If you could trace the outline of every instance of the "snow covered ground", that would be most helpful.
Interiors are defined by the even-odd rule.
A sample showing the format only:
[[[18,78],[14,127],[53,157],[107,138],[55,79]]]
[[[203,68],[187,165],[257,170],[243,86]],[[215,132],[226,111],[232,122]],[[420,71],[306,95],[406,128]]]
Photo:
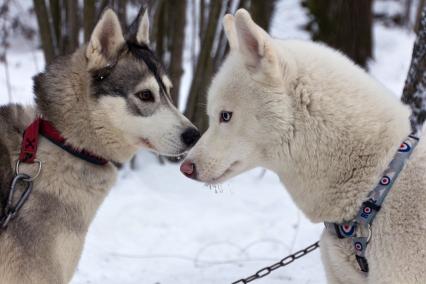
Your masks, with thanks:
[[[169,284],[228,283],[251,274],[266,265],[272,264],[288,254],[296,251],[318,240],[323,227],[319,224],[311,224],[295,206],[275,175],[269,171],[262,175],[262,169],[253,170],[234,179],[217,188],[210,188],[185,178],[179,173],[177,164],[159,165],[155,157],[147,153],[141,153],[137,159],[138,171],[125,169],[121,172],[119,181],[100,209],[90,229],[82,258],[72,284],[95,283],[110,284],[114,283]],[[375,60],[371,62],[370,69],[373,75],[396,94],[400,94],[409,64],[414,36],[408,31],[376,25],[374,29],[375,41]],[[42,69],[43,59],[39,51],[33,52],[31,47],[22,46],[18,50],[12,49],[8,55],[13,98],[13,102],[32,103],[31,76]],[[326,283],[318,251],[255,283],[273,284],[278,283]],[[306,22],[306,17],[297,0],[280,1],[272,24],[272,35],[282,38],[310,38],[299,26]],[[8,102],[5,77],[2,64],[0,70],[0,105]],[[182,86],[190,86],[186,80]]]

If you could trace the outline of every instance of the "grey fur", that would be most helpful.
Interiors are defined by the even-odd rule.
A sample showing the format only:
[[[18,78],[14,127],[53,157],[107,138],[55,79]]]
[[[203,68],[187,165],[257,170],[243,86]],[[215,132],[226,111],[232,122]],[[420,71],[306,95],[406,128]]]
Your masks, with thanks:
[[[158,94],[156,103],[137,101],[134,93],[137,88],[154,88],[146,84],[154,75],[144,62],[127,50],[124,42],[118,48],[112,44],[123,38],[117,17],[111,10],[106,10],[96,27],[88,46],[84,46],[71,55],[59,58],[46,68],[45,72],[34,77],[34,90],[36,97],[36,107],[26,107],[11,105],[0,108],[0,200],[4,201],[13,173],[14,164],[18,157],[23,131],[38,114],[51,121],[66,139],[68,143],[90,151],[111,161],[122,163],[129,159],[141,146],[137,136],[146,132],[146,136],[140,138],[146,147],[165,154],[179,154],[189,149],[181,141],[181,134],[192,124],[173,107],[165,94]],[[115,181],[117,169],[112,163],[102,166],[94,165],[73,156],[41,136],[37,156],[44,164],[40,176],[35,180],[32,194],[17,216],[4,231],[0,231],[0,283],[67,283],[71,280],[79,259],[87,230],[98,208]],[[94,77],[98,71],[105,69],[112,61],[114,65],[100,83]],[[166,78],[161,64],[155,60],[157,77]],[[23,164],[20,171],[33,174],[34,165]],[[114,119],[123,119],[124,116],[130,123],[115,123]],[[128,108],[121,108],[115,104],[125,104]],[[167,142],[167,147],[161,144],[161,138]],[[147,135],[154,130],[157,136]],[[164,90],[161,86],[153,87]]]

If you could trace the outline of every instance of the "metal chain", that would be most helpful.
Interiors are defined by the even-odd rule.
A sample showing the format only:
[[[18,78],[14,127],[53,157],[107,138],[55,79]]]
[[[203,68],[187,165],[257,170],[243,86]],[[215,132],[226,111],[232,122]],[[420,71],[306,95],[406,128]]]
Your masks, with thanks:
[[[280,261],[270,266],[265,267],[258,271],[254,274],[246,278],[241,279],[234,282],[231,283],[233,284],[246,284],[255,280],[257,280],[264,277],[268,275],[273,271],[277,269],[288,265],[297,259],[301,258],[302,257],[319,248],[319,241],[318,241],[313,244],[309,246],[304,249],[299,251],[284,258]]]

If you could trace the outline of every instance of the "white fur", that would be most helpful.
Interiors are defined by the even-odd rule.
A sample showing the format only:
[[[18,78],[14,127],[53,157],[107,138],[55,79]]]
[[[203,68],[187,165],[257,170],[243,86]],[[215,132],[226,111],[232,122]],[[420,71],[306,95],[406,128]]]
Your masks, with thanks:
[[[113,126],[121,131],[123,139],[122,144],[127,144],[126,148],[129,153],[135,153],[138,148],[143,147],[162,155],[171,156],[181,155],[187,147],[181,140],[181,135],[183,131],[192,125],[187,118],[182,115],[168,100],[165,106],[159,104],[157,109],[154,114],[148,117],[136,116],[133,114],[129,113],[125,99],[121,97],[106,96],[100,99],[99,106],[109,118]],[[158,83],[155,84],[158,88]],[[148,145],[145,143],[149,141]]]
[[[238,37],[238,49],[233,49],[210,86],[208,101],[209,128],[186,158],[195,164],[198,180],[209,183],[220,183],[253,167],[262,166],[277,173],[297,205],[312,222],[339,222],[352,219],[392,158],[401,141],[409,134],[409,110],[404,106],[378,82],[340,53],[318,44],[293,40],[284,41],[271,38],[251,20],[247,12],[239,10],[235,17],[235,35],[229,35],[233,28],[227,27],[227,33],[230,38]],[[321,252],[329,283],[426,283],[426,255],[424,230],[426,218],[426,179],[424,173],[426,169],[426,144],[423,139],[417,147],[409,162],[394,185],[373,225],[373,236],[367,251],[370,272],[367,277],[359,271],[349,240],[340,240],[325,232],[321,239]],[[232,121],[219,123],[220,111],[233,111]]]
[[[234,16],[229,14],[226,14],[224,17],[223,22],[224,30],[228,40],[231,50],[235,50],[238,49],[238,39],[237,39],[235,31]]]

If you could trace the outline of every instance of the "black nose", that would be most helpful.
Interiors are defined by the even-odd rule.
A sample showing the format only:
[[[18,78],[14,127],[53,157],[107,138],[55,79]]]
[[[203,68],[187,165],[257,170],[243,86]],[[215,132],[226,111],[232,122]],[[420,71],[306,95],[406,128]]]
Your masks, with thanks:
[[[200,135],[199,131],[195,128],[191,128],[193,127],[189,128],[188,128],[182,133],[181,138],[184,144],[189,147],[194,145],[199,139],[201,135]]]

